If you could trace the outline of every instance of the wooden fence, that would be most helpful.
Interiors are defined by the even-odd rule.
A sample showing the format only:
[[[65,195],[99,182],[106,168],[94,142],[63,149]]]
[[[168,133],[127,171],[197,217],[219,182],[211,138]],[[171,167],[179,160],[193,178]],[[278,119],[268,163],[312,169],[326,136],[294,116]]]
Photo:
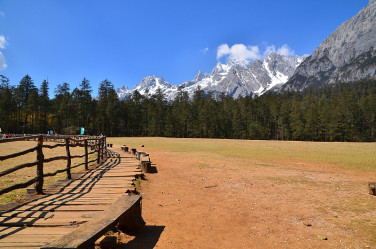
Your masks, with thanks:
[[[0,190],[0,195],[4,194],[17,189],[25,188],[35,183],[35,190],[37,194],[43,194],[43,188],[44,178],[47,177],[54,176],[59,173],[66,172],[68,179],[71,179],[71,169],[84,165],[87,171],[89,163],[95,162],[100,163],[100,160],[104,158],[104,154],[107,152],[106,143],[106,137],[82,137],[46,135],[29,135],[27,136],[23,136],[5,139],[1,139],[0,143],[4,143],[33,140],[37,141],[37,145],[35,147],[19,152],[10,155],[0,156],[0,161],[2,161],[31,153],[36,151],[36,161],[29,163],[24,163],[5,170],[0,173],[0,177],[7,175],[18,170],[31,167],[36,166],[37,176],[29,181],[23,183],[19,183]],[[44,173],[44,163],[55,161],[56,160],[67,160],[67,165],[65,169],[57,170],[51,173]],[[53,149],[59,147],[66,147],[66,156],[60,156],[48,158],[44,158],[44,149]],[[70,152],[70,147],[85,147],[85,154],[72,156]],[[71,160],[75,158],[85,158],[85,162],[71,167]],[[97,158],[90,161],[88,159],[89,155],[97,152]],[[44,145],[44,141],[53,141],[58,142],[54,145]],[[88,152],[89,146],[92,151]]]

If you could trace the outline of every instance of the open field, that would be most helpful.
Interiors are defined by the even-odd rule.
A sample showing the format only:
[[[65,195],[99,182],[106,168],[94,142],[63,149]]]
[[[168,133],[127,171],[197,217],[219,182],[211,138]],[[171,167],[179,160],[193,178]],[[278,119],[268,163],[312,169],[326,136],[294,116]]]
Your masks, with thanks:
[[[158,170],[158,174],[147,174],[147,181],[141,182],[141,191],[143,195],[143,216],[148,225],[144,232],[136,237],[124,236],[122,242],[129,242],[124,248],[151,247],[155,245],[159,248],[368,248],[376,248],[376,198],[368,194],[367,182],[376,180],[376,143],[328,143],[203,139],[145,138],[109,138],[108,142],[116,144],[124,144],[149,153]],[[141,148],[142,143],[146,148]]]
[[[0,178],[0,189],[19,183],[25,182],[37,176],[36,166],[33,167],[22,169]],[[21,141],[19,142],[0,143],[0,156],[7,155],[22,151],[37,146],[37,141]],[[36,151],[28,154],[0,162],[0,171],[3,171],[7,169],[23,163],[28,163],[36,161]],[[19,189],[0,196],[0,205],[9,203],[26,195],[26,189]],[[58,160],[44,164],[44,173],[50,173],[60,169],[66,168],[67,162],[66,160]],[[65,147],[57,147],[59,148],[50,149],[44,148],[43,151],[45,159],[58,156],[66,156],[66,152]],[[44,181],[44,188],[55,182],[61,179],[66,179],[66,172],[62,172],[53,177],[47,177]],[[72,156],[77,155],[84,155],[84,148],[74,147],[70,149]],[[84,158],[76,158],[72,160],[72,166],[84,162]],[[78,172],[84,170],[84,166],[72,169],[72,173]],[[95,154],[89,156],[89,161],[95,158]],[[53,142],[45,142],[46,145],[53,145]],[[32,189],[33,185],[30,186]]]

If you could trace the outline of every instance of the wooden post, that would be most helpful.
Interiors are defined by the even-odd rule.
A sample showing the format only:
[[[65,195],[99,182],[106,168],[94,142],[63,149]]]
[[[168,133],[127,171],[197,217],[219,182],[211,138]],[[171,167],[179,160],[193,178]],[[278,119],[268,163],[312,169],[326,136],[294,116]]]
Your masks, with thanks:
[[[138,197],[138,200],[128,211],[119,221],[117,227],[120,231],[126,232],[130,234],[134,234],[138,232],[143,228],[145,227],[145,222],[142,217],[141,212],[142,212],[141,201],[141,197]]]
[[[102,137],[101,140],[102,145],[101,146],[102,151],[101,152],[101,158],[103,161],[104,156],[104,152],[106,148],[105,147],[105,137]]]
[[[67,141],[65,141],[66,143],[66,151],[68,159],[67,162],[67,178],[70,179],[71,179],[71,156],[69,146],[69,138],[64,139]]]
[[[85,138],[84,145],[85,143],[85,170],[88,170],[88,142]]]
[[[369,182],[369,192],[370,194],[375,196],[376,194],[376,182]]]
[[[44,157],[42,148],[43,144],[43,136],[40,136],[38,139],[37,158],[38,163],[37,166],[37,172],[38,182],[36,182],[35,186],[35,190],[37,194],[43,194],[43,185],[44,181],[43,174],[43,169]]]
[[[100,161],[100,152],[101,150],[100,145],[101,141],[100,140],[96,140],[98,141],[97,145],[98,149],[97,147],[98,151],[97,158],[97,162],[99,165]]]

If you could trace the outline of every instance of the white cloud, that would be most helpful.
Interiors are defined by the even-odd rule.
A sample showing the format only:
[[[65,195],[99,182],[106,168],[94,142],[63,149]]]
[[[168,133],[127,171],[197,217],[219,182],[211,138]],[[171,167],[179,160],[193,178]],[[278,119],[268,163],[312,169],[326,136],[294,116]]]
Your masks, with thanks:
[[[207,47],[199,51],[203,54],[206,54],[208,52],[209,48]]]
[[[4,49],[7,43],[7,42],[4,36],[2,35],[0,35],[0,49]]]
[[[260,51],[258,46],[246,46],[243,44],[236,44],[231,47],[231,49],[227,44],[223,44],[218,47],[217,52],[217,59],[219,59],[223,57],[227,57],[227,59],[231,60],[238,59],[242,59],[251,60],[260,59],[261,57]]]
[[[264,53],[264,56],[266,56],[273,52],[276,53],[286,56],[290,56],[290,57],[295,55],[294,49],[293,51],[287,44],[285,44],[280,47],[281,48],[275,49],[277,48],[273,45],[266,47],[266,49]]]
[[[2,70],[6,68],[7,66],[5,58],[3,54],[2,53],[1,51],[0,54],[0,70]]]
[[[256,46],[249,45],[247,46],[243,44],[236,44],[230,47],[226,44],[221,44],[217,49],[217,61],[224,56],[227,60],[242,59],[252,61],[257,59],[261,59],[266,56],[273,52],[286,56],[290,57],[295,55],[295,52],[286,44],[285,44],[278,48],[274,45],[267,46],[263,53],[260,52],[260,47]]]
[[[5,57],[1,51],[0,52],[0,70],[2,70],[6,68],[7,66],[6,62]],[[5,47],[7,44],[7,42],[4,36],[2,35],[0,35],[0,49],[5,49]]]

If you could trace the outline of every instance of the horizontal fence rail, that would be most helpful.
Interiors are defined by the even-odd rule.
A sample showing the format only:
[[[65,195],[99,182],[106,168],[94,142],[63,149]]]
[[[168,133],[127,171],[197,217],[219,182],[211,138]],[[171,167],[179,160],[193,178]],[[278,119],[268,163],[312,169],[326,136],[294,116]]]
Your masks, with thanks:
[[[10,192],[14,190],[28,187],[33,184],[35,184],[35,190],[37,194],[43,194],[43,188],[44,178],[57,175],[59,173],[67,172],[67,179],[71,179],[71,169],[84,165],[87,171],[89,163],[96,162],[99,164],[107,152],[106,137],[78,136],[54,135],[35,135],[13,134],[11,138],[0,139],[0,143],[7,143],[21,141],[28,141],[32,140],[37,141],[37,146],[31,148],[23,151],[4,156],[0,156],[0,162],[3,161],[31,153],[36,152],[36,156],[37,160],[33,162],[29,162],[18,165],[0,172],[0,177],[2,177],[22,169],[36,166],[36,177],[24,183],[18,183],[0,190],[0,195]],[[52,162],[59,160],[66,160],[67,164],[66,168],[57,170],[51,173],[44,173],[44,163]],[[65,147],[66,152],[66,156],[59,156],[48,158],[44,157],[43,149],[47,149],[51,150],[59,147]],[[84,147],[86,152],[82,155],[71,155],[70,150],[73,147]],[[73,166],[71,165],[74,158],[85,158],[84,162]],[[97,158],[93,160],[89,161],[88,156],[97,153]],[[44,142],[58,142],[54,145],[44,145]],[[88,152],[89,146],[92,151]]]

